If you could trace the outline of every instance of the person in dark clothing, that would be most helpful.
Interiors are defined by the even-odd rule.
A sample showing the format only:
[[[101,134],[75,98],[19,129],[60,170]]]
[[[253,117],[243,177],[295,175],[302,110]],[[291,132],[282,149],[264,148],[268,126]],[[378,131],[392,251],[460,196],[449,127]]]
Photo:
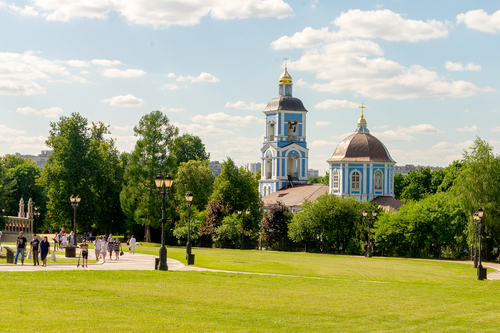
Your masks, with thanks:
[[[27,240],[24,236],[23,232],[21,232],[20,231],[19,236],[16,241],[16,247],[15,264],[17,264],[19,254],[20,256],[21,254],[21,262],[23,266],[24,264],[24,257],[26,249]]]
[[[47,236],[43,236],[43,239],[40,244],[41,255],[41,259],[43,263],[43,267],[46,267],[47,255],[50,254],[50,244],[48,240]]]
[[[33,234],[33,238],[30,243],[32,256],[33,258],[33,265],[39,265],[38,255],[39,251],[39,241],[37,238],[36,234]]]

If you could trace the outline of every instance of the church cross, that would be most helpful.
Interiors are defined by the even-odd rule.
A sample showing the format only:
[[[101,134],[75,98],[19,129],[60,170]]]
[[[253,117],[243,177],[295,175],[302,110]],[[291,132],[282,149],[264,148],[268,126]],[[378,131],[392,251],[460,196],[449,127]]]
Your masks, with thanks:
[[[290,58],[289,60],[286,56],[285,58],[282,59],[285,61],[285,71],[287,68],[287,61],[290,60]]]
[[[362,102],[362,106],[361,106],[358,107],[362,109],[362,113],[361,116],[363,119],[363,109],[365,108],[367,108],[363,106],[363,104]]]

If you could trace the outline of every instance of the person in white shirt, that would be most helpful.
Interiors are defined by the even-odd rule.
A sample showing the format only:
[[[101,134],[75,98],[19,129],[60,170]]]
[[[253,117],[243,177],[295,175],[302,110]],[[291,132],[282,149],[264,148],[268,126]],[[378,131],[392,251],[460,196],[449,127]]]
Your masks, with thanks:
[[[95,242],[94,240],[94,245],[96,260],[99,260],[101,245],[101,241],[100,237],[96,237]]]
[[[132,253],[135,254],[135,250],[136,240],[134,237],[134,236],[133,234],[129,240],[129,251],[132,255]]]
[[[105,261],[107,250],[108,243],[106,239],[104,238],[101,242],[101,250],[100,252],[102,256],[103,260],[104,263]]]
[[[65,233],[62,237],[62,246],[65,247],[66,247],[67,243],[67,236]]]

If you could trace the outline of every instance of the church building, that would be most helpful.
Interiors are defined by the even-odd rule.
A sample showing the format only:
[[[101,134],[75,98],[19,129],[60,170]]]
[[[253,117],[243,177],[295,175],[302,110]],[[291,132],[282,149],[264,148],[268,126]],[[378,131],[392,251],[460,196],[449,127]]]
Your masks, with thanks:
[[[331,158],[327,160],[329,176],[329,185],[314,184],[310,185],[308,179],[308,151],[306,137],[306,119],[307,111],[300,99],[292,97],[292,79],[287,69],[285,57],[285,70],[279,80],[279,97],[272,99],[264,110],[266,119],[264,144],[261,150],[262,170],[260,184],[260,193],[266,206],[278,200],[283,201],[293,212],[298,211],[305,198],[313,200],[323,193],[329,192],[342,198],[354,197],[361,201],[375,201],[385,210],[398,210],[402,203],[394,198],[394,167],[396,163],[383,143],[369,132],[363,113],[364,105],[360,106],[361,114],[354,133],[346,138],[338,145]]]
[[[272,99],[264,110],[266,121],[266,132],[263,145],[261,149],[261,155],[262,165],[261,169],[260,192],[261,196],[265,196],[275,192],[285,187],[290,183],[295,184],[306,184],[308,180],[308,151],[306,139],[306,117],[307,111],[300,99],[292,97],[292,78],[287,71],[286,62],[285,69],[279,80],[279,97]]]

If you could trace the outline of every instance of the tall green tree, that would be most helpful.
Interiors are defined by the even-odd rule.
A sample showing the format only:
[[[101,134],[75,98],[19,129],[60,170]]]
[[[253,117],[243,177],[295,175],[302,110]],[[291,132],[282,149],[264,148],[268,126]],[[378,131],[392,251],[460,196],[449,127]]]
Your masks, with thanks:
[[[208,160],[188,160],[190,161],[181,163],[177,171],[175,183],[175,193],[178,205],[186,205],[185,195],[190,191],[193,195],[192,205],[204,210],[207,205],[212,192],[214,180],[215,178],[210,170]]]
[[[177,137],[174,142],[172,148],[172,155],[176,158],[178,167],[181,163],[185,163],[191,160],[210,160],[210,153],[206,153],[205,146],[201,139],[197,136],[185,133],[181,136]]]
[[[280,201],[275,203],[268,206],[263,218],[261,228],[262,237],[263,241],[267,242],[270,246],[286,237],[288,233],[288,225],[292,218],[292,214],[288,210],[284,203]]]
[[[138,138],[134,149],[129,158],[129,165],[125,171],[124,179],[125,183],[120,196],[123,210],[127,216],[128,223],[133,222],[146,226],[146,241],[151,241],[151,227],[159,226],[159,220],[161,216],[161,204],[157,199],[157,189],[154,180],[159,173],[164,177],[168,174],[175,175],[176,169],[176,160],[172,153],[173,143],[178,134],[178,128],[171,124],[167,116],[159,111],[154,111],[141,118],[138,125],[134,127],[134,135]],[[167,216],[174,216],[174,207],[170,199],[167,203]],[[172,186],[176,186],[175,178]]]
[[[484,228],[483,239],[485,243],[485,248],[490,249],[500,243],[500,157],[494,155],[492,146],[478,137],[470,148],[464,152],[461,162],[462,166],[452,189],[453,193],[460,198],[469,218],[469,242],[473,241],[474,230],[472,216],[475,211],[481,206],[484,211],[484,217],[483,222]]]

